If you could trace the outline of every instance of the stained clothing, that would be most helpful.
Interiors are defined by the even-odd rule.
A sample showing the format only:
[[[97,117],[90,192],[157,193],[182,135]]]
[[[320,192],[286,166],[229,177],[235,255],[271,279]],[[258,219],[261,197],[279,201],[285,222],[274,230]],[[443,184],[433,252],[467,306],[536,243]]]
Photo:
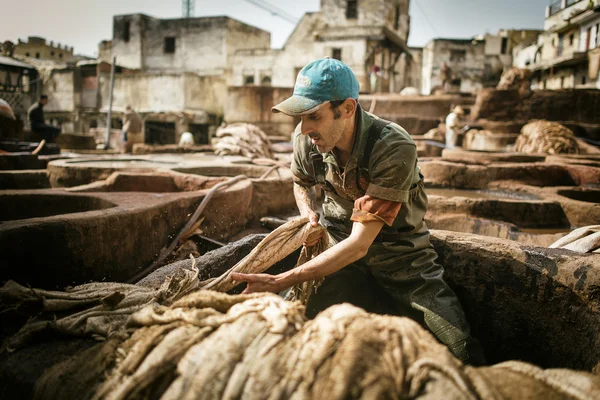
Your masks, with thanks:
[[[36,101],[28,110],[28,120],[32,131],[39,134],[41,136],[48,142],[54,141],[54,138],[60,134],[60,129],[51,125],[46,124],[44,116],[43,105]]]
[[[307,306],[307,314],[311,317],[333,304],[349,302],[371,311],[386,312],[407,316],[426,324],[440,341],[445,344],[462,360],[479,364],[483,361],[478,342],[470,337],[470,329],[458,299],[443,279],[443,267],[436,263],[437,256],[429,240],[429,232],[424,220],[428,202],[418,164],[416,146],[406,131],[399,126],[382,120],[358,107],[354,146],[346,166],[342,170],[332,152],[321,154],[311,142],[309,137],[300,133],[298,127],[294,139],[294,154],[292,170],[296,184],[308,187],[319,184],[324,191],[323,221],[334,243],[349,237],[353,222],[377,219],[385,223],[379,235],[363,258],[326,277],[321,286],[310,296]]]
[[[452,112],[447,116],[446,121],[446,127],[445,140],[447,148],[455,148],[458,136],[458,130],[460,129],[459,122],[459,118],[456,113]]]

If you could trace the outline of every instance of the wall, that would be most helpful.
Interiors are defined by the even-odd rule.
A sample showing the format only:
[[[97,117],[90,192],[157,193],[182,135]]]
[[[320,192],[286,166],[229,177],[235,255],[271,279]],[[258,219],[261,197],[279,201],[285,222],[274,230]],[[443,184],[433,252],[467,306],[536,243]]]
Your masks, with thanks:
[[[44,112],[71,112],[75,110],[76,106],[79,102],[76,98],[75,89],[75,83],[74,70],[70,69],[66,69],[62,70],[53,70],[50,77],[44,84],[43,89],[43,93],[48,95],[48,103],[44,108]]]
[[[588,29],[591,29],[591,36],[589,42],[589,50],[600,46],[600,34],[599,30],[600,18],[599,14],[598,17],[593,20],[586,23],[581,26],[580,32],[580,36],[579,47],[578,51],[583,52],[587,51],[586,46],[588,38]]]
[[[430,94],[435,87],[442,85],[441,72],[441,66],[444,61],[452,70],[453,77],[456,79],[461,79],[460,92],[474,92],[483,87],[482,82],[484,78],[486,61],[485,52],[485,43],[481,41],[476,41],[474,45],[472,40],[434,39],[427,44],[423,51],[423,94]],[[451,59],[452,50],[461,51],[465,51],[465,58],[461,61]]]
[[[290,137],[298,121],[282,113],[273,114],[271,108],[275,105],[291,96],[293,91],[289,88],[248,86],[241,87],[229,87],[224,117],[225,121],[229,123],[240,122],[252,123],[258,126],[262,129],[269,135],[273,135]]]
[[[266,48],[270,47],[270,33],[227,17],[208,17],[185,19],[159,19],[139,14],[114,17],[113,26],[112,54],[117,56],[117,63],[127,68],[140,69],[147,72],[194,72],[200,75],[227,74],[231,56],[239,49]],[[175,49],[173,53],[165,52],[165,40],[168,36],[175,38]],[[129,22],[129,42],[125,41],[125,31]]]
[[[113,34],[111,44],[111,56],[117,56],[117,64],[130,69],[144,69],[143,50],[144,33],[147,28],[147,21],[152,18],[141,14],[134,15],[129,15],[115,16],[113,19]],[[129,23],[129,40],[125,40],[125,34],[127,23]]]
[[[513,49],[513,66],[519,68],[525,68],[529,66],[533,65],[536,52],[537,52],[538,46],[537,44],[533,44],[528,46],[518,46]]]
[[[453,106],[457,104],[467,104],[473,101],[473,99],[459,95],[423,96],[415,96],[417,97],[395,95],[377,96],[374,113],[380,117],[393,122],[397,123],[403,127],[412,135],[421,135],[438,126],[440,122],[444,121]],[[363,109],[369,110],[373,96],[371,95],[361,95],[359,101]]]
[[[227,62],[226,46],[227,18],[212,18],[192,19],[188,21],[178,20],[161,20],[152,18],[149,23],[149,29],[145,32],[144,53],[145,70],[149,72],[175,72],[192,71],[198,73],[221,73],[226,68]],[[175,53],[165,53],[164,48],[165,37],[175,37]]]
[[[123,111],[129,103],[135,111],[143,113],[148,112],[181,112],[184,108],[185,100],[183,87],[184,83],[184,77],[180,74],[151,74],[140,73],[136,74],[121,74],[115,75],[114,89],[113,94],[113,109]],[[100,109],[105,112],[108,110],[109,100],[109,90],[110,76],[107,74],[101,74],[99,78],[99,84],[101,95],[101,102]]]
[[[546,90],[534,91],[529,97],[521,98],[516,90],[504,90],[484,89],[477,97],[475,105],[472,110],[473,118],[479,118],[494,121],[518,121],[525,122],[535,119],[543,119],[564,122],[568,121],[586,124],[593,124],[600,128],[600,114],[596,111],[600,109],[600,90]]]
[[[395,32],[402,40],[407,41],[410,26],[409,9],[409,0],[358,0],[358,19],[346,19],[346,0],[321,0],[321,12],[327,16],[327,22],[329,26],[334,27],[363,26],[378,26],[384,21],[386,27]],[[396,14],[396,6],[399,10],[398,29],[394,29],[394,25]]]
[[[63,44],[55,43],[52,41],[47,42],[46,39],[37,37],[29,37],[27,42],[19,40],[15,47],[14,55],[18,55],[35,58],[46,60],[52,60],[60,62],[67,62],[76,60],[76,58],[73,54],[73,48]]]
[[[565,23],[572,13],[582,10],[586,9],[588,4],[588,0],[581,0],[568,7],[563,7],[559,12],[552,15],[547,15],[547,16],[544,22],[544,30],[549,30],[550,28],[559,26]]]

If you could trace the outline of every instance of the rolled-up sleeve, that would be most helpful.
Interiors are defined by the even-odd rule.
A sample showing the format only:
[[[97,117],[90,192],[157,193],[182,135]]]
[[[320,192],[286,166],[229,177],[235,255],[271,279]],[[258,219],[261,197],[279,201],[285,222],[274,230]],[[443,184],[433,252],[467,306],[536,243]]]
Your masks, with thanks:
[[[385,200],[373,197],[369,195],[365,195],[355,201],[352,215],[350,219],[355,222],[381,221],[390,226],[392,225],[400,210],[403,203],[393,201]]]
[[[380,139],[375,145],[369,162],[369,166],[371,182],[366,190],[366,194],[376,198],[396,202],[404,202],[408,201],[410,188],[414,182],[415,172],[417,169],[417,153],[416,146],[412,143],[399,140],[389,139],[384,141]]]
[[[310,158],[310,141],[307,140],[308,138],[300,133],[300,125],[298,125],[294,133],[293,148],[293,156],[291,166],[291,170],[294,182],[302,186],[309,187],[314,186],[316,183],[314,176],[314,172]]]

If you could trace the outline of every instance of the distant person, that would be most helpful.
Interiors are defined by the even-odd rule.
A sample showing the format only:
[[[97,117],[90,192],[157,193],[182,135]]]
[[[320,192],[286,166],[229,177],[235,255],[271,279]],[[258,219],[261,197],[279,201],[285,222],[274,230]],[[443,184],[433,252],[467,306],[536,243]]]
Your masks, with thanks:
[[[188,132],[184,132],[181,136],[178,146],[183,147],[189,147],[194,145],[195,141],[192,133]]]
[[[446,121],[446,129],[445,140],[446,148],[455,148],[459,132],[461,130],[462,124],[461,120],[464,116],[464,109],[460,106],[456,106],[451,113],[447,116]]]
[[[28,119],[31,130],[39,135],[48,142],[53,142],[54,140],[61,132],[60,128],[45,123],[43,107],[48,103],[48,95],[41,95],[38,101],[31,106],[28,111]]]
[[[130,105],[127,105],[123,118],[123,126],[122,128],[123,142],[125,146],[125,152],[130,153],[132,152],[133,146],[136,143],[143,143],[143,136],[142,129],[143,123],[141,118],[139,114],[134,111]]]

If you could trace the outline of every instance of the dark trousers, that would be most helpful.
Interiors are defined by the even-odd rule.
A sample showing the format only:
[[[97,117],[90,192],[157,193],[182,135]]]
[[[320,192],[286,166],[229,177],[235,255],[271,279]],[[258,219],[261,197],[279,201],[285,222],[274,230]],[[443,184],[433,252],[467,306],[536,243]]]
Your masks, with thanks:
[[[44,139],[48,142],[53,142],[54,140],[61,132],[60,128],[45,124],[41,124],[31,128],[33,131],[38,134]]]
[[[312,318],[321,311],[332,305],[347,302],[371,312],[384,313],[408,317],[417,321],[426,327],[461,360],[473,364],[482,364],[484,360],[482,349],[478,341],[470,336],[470,328],[458,299],[452,290],[443,279],[444,268],[436,262],[437,256],[429,241],[429,232],[425,224],[422,229],[404,239],[393,243],[375,242],[365,257],[333,274],[329,275],[310,297],[307,304],[307,317]],[[344,234],[328,229],[335,242],[345,238]]]

